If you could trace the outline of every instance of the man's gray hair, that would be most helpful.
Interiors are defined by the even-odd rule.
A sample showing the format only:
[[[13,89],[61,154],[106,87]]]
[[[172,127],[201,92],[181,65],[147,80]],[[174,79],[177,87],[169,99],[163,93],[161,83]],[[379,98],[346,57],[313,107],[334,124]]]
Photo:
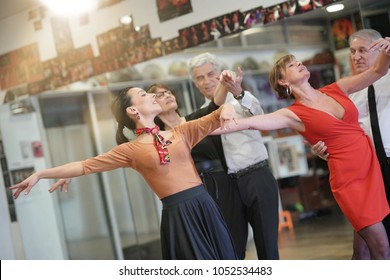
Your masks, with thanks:
[[[189,60],[187,64],[188,71],[190,75],[192,80],[194,80],[193,71],[193,69],[202,66],[207,63],[211,63],[214,67],[215,71],[220,74],[222,66],[220,62],[215,55],[212,54],[208,52],[206,52],[198,55]]]
[[[356,38],[358,38],[369,42],[370,43],[378,39],[382,38],[382,35],[377,31],[373,29],[363,29],[353,33],[349,38],[349,44]]]

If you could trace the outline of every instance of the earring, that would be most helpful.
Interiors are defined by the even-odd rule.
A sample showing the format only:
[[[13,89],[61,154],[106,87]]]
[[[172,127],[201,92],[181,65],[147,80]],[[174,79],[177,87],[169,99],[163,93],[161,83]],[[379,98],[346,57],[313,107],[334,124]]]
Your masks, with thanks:
[[[286,91],[287,95],[290,96],[291,96],[292,92],[291,86],[287,86]]]
[[[140,120],[140,117],[138,112],[137,111],[136,116],[137,120]]]

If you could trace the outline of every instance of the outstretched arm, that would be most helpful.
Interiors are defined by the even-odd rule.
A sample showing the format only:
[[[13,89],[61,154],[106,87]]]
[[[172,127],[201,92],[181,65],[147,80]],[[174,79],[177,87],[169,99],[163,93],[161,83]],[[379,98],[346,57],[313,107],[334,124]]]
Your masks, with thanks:
[[[40,179],[49,179],[64,178],[68,178],[80,176],[84,175],[83,167],[82,162],[78,161],[77,162],[73,162],[52,168],[42,170],[34,173],[30,176],[21,182],[15,185],[10,187],[11,190],[17,190],[14,194],[14,198],[17,199],[20,194],[24,191],[25,195],[29,194],[32,188],[38,183]]]
[[[253,116],[246,118],[236,120],[235,123],[229,126],[222,127],[214,131],[211,135],[216,135],[229,133],[242,130],[246,130],[250,129],[255,130],[262,130],[266,131],[279,129],[286,128],[291,128],[298,131],[304,131],[304,125],[299,119],[293,112],[289,110],[284,108],[268,114],[258,115]]]
[[[349,94],[358,91],[367,87],[383,76],[387,73],[390,65],[390,37],[386,37],[377,40],[372,43],[368,51],[372,52],[381,51],[377,58],[373,66],[367,70],[361,73],[356,75],[343,78],[337,81],[337,83],[341,90],[347,94]]]

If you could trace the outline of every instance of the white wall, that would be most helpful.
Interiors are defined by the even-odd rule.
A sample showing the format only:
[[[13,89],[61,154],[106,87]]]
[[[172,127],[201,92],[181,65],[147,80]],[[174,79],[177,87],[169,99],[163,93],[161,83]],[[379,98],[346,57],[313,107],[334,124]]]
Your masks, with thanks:
[[[67,253],[62,229],[59,220],[58,204],[55,197],[46,193],[49,186],[49,180],[44,180],[39,183],[40,187],[32,190],[29,196],[24,197],[21,193],[22,199],[15,200],[17,220],[11,224],[9,219],[1,220],[1,227],[10,227],[16,223],[20,228],[20,233],[24,249],[25,259],[67,259]],[[9,170],[12,171],[31,167],[36,170],[40,170],[47,167],[45,157],[33,157],[32,152],[27,156],[23,156],[22,147],[23,143],[30,143],[30,150],[33,141],[40,141],[45,148],[45,139],[41,133],[42,129],[38,113],[34,112],[28,114],[12,115],[8,104],[0,105],[0,127],[2,134],[7,160]],[[7,243],[12,243],[18,233],[12,233],[12,239],[7,239]],[[10,258],[14,257],[11,250],[5,258]],[[48,157],[47,150],[44,149],[44,154]],[[2,236],[4,239],[10,236]]]
[[[251,0],[242,0],[238,1],[228,0],[215,0],[211,1],[201,0],[191,0],[193,11],[194,12],[160,23],[157,12],[156,0],[126,0],[115,5],[89,13],[89,24],[84,26],[80,26],[78,17],[70,19],[70,27],[75,49],[90,43],[93,47],[96,56],[98,52],[96,39],[96,35],[117,27],[121,16],[129,14],[133,15],[135,25],[143,26],[141,25],[149,24],[151,36],[155,38],[160,37],[164,40],[170,39],[178,36],[178,30],[205,20],[237,10],[245,11],[262,5],[265,7],[279,3],[284,1],[277,1],[265,0],[261,1]],[[28,21],[28,11],[26,11],[0,21],[0,36],[2,39],[0,46],[0,55],[33,43],[38,43],[40,54],[43,61],[57,56],[50,21],[51,16],[48,12],[43,22],[43,28],[37,32],[34,29],[33,21]]]
[[[0,194],[0,221],[2,221],[0,228],[0,259],[4,260],[7,259],[15,259],[15,251],[12,240],[12,233],[11,222],[8,209],[8,205],[5,188],[4,187],[3,175],[0,167],[0,187],[1,185]]]

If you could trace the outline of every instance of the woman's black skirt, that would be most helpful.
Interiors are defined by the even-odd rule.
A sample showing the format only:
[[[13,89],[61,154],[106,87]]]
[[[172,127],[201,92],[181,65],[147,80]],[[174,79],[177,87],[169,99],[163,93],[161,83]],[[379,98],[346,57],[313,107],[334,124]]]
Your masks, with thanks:
[[[186,260],[190,259],[209,260],[235,260],[237,257],[231,237],[225,222],[217,205],[207,192],[202,184],[195,187],[161,199],[163,206],[161,228],[161,238],[163,259],[167,259],[171,260],[175,259]]]

